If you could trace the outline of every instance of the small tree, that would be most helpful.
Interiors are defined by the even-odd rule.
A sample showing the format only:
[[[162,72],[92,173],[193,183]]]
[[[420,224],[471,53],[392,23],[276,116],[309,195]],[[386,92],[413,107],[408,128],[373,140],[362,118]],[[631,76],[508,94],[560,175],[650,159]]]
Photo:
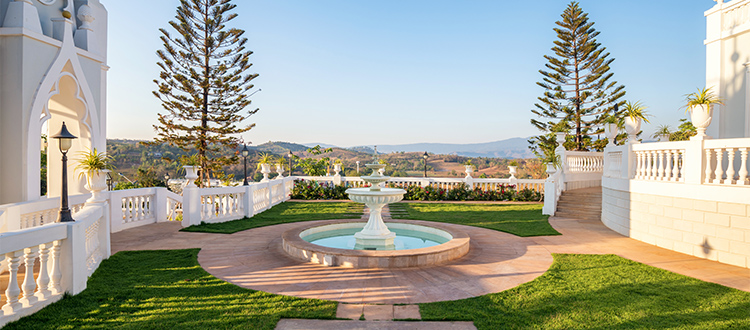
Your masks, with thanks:
[[[211,172],[219,170],[222,166],[238,162],[237,155],[226,156],[218,152],[222,146],[236,147],[240,141],[235,135],[249,131],[255,124],[242,125],[244,121],[259,110],[244,111],[251,103],[248,93],[254,86],[250,82],[259,75],[247,73],[251,66],[249,59],[252,52],[246,49],[247,39],[243,37],[244,30],[226,27],[238,15],[230,12],[237,6],[229,0],[180,0],[175,21],[168,22],[177,33],[175,38],[165,29],[160,29],[164,49],[157,51],[160,61],[157,65],[162,69],[159,78],[154,80],[159,88],[152,93],[161,100],[166,114],[158,114],[159,125],[153,125],[157,135],[154,144],[165,142],[186,150],[193,149],[197,151],[201,165],[201,183],[209,181]]]
[[[571,2],[561,16],[562,20],[555,23],[559,26],[554,29],[559,40],[554,42],[553,56],[545,56],[548,62],[540,73],[544,77],[537,84],[545,90],[532,112],[542,119],[531,119],[533,125],[545,133],[530,140],[530,149],[538,156],[542,156],[556,147],[551,132],[565,130],[573,130],[573,149],[578,150],[586,150],[591,144],[591,135],[600,133],[603,129],[602,123],[606,117],[614,112],[614,105],[620,103],[619,99],[625,95],[624,86],[611,79],[610,65],[614,60],[596,40],[599,33],[576,2]]]

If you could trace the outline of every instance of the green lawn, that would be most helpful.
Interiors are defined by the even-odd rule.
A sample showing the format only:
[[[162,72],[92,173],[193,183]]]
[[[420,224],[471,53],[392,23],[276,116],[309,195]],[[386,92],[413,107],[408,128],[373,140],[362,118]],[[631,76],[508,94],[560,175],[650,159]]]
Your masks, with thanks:
[[[491,229],[509,233],[522,237],[556,235],[561,235],[548,223],[548,216],[542,214],[542,204],[461,204],[447,203],[443,204],[437,203],[396,203],[389,206],[393,218],[400,219],[421,220],[443,222]]]
[[[105,260],[89,280],[87,289],[75,296],[67,296],[33,315],[7,325],[4,329],[217,329],[274,329],[280,318],[299,318],[334,319],[337,302],[297,298],[244,289],[211,276],[200,267],[197,261],[198,249],[183,250],[137,251],[120,252]]]
[[[249,229],[266,226],[304,221],[336,219],[358,219],[362,217],[364,208],[363,204],[343,202],[286,202],[277,205],[268,210],[251,217],[222,223],[206,224],[184,228],[181,231],[194,232],[217,233],[229,234]]]
[[[559,255],[554,255],[554,263],[545,274],[533,281],[503,292],[462,300],[419,304],[423,320],[449,320],[472,321],[480,329],[710,329],[750,329],[750,293],[695,279],[645,265],[612,255]]]

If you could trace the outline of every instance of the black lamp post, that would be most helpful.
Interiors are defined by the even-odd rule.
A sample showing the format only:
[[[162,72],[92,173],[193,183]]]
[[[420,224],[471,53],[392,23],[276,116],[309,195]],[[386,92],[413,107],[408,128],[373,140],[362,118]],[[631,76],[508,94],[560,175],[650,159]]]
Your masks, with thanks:
[[[424,155],[423,153],[424,163],[424,176],[426,179],[427,175],[427,160],[429,156],[427,152],[425,151]]]
[[[63,121],[61,131],[51,137],[59,141],[59,148],[62,154],[62,180],[61,203],[59,214],[57,222],[73,222],[76,221],[72,218],[71,211],[68,206],[68,187],[67,164],[67,153],[72,146],[72,140],[78,138],[69,132],[64,122]]]
[[[241,151],[241,155],[243,156],[244,160],[244,180],[243,185],[245,186],[249,185],[249,184],[247,180],[247,158],[249,154],[249,151],[246,144],[244,144],[244,146],[242,150]]]
[[[289,162],[289,175],[287,176],[292,176],[293,172],[292,164],[293,154],[291,150],[288,152]]]

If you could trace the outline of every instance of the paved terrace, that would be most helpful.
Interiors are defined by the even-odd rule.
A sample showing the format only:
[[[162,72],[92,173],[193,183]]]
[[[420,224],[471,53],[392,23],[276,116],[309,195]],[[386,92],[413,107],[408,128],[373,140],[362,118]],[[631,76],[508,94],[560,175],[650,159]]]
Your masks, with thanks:
[[[112,235],[112,251],[201,248],[198,259],[203,268],[215,276],[242,287],[284,295],[331,300],[354,304],[408,304],[459,299],[503,291],[534,279],[544,273],[552,263],[551,253],[613,254],[680,274],[750,292],[750,270],[681,254],[624,237],[610,230],[597,221],[589,221],[567,218],[551,217],[550,222],[563,236],[552,236],[523,238],[497,231],[467,226],[459,226],[471,236],[471,252],[461,259],[445,265],[423,268],[395,269],[356,269],[324,266],[297,261],[287,256],[281,249],[281,233],[297,226],[310,226],[322,221],[287,224],[253,229],[229,235],[179,232],[180,222],[159,223],[123,231]]]

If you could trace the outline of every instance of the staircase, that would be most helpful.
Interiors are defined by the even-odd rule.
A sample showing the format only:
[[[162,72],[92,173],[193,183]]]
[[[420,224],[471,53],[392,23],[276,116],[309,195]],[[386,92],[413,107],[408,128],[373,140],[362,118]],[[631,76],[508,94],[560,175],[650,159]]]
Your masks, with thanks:
[[[563,192],[558,202],[557,209],[554,216],[556,217],[576,219],[586,221],[593,221],[597,222],[601,221],[601,205],[602,198],[601,187],[596,187],[592,188],[588,188],[571,190]]]

